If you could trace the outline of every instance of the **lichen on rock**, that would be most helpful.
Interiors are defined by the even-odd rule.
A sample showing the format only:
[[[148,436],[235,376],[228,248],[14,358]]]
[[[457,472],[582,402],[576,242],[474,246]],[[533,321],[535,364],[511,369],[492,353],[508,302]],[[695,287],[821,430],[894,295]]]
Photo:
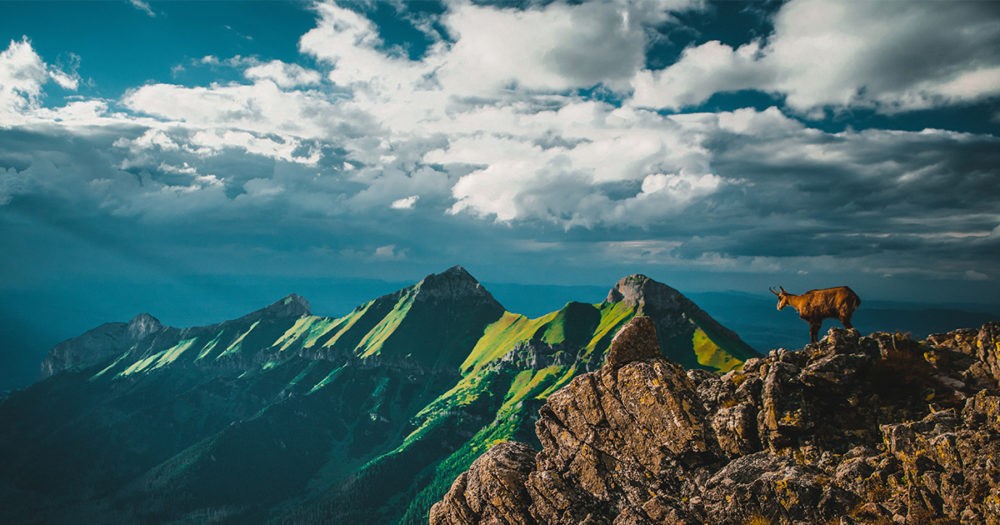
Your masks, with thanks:
[[[619,332],[603,368],[578,377],[550,397],[540,411],[535,430],[543,449],[536,454],[522,444],[502,444],[490,450],[461,476],[431,514],[431,523],[829,523],[1000,523],[1000,324],[936,335],[920,342],[899,334],[876,333],[865,337],[854,330],[833,330],[822,340],[799,351],[776,350],[720,377],[701,371],[687,371],[659,355],[654,328],[639,316]],[[516,481],[524,490],[510,489]]]
[[[636,316],[618,332],[613,339],[605,361],[605,366],[617,367],[629,362],[648,359],[660,356],[660,349],[654,324],[651,318],[644,316]]]

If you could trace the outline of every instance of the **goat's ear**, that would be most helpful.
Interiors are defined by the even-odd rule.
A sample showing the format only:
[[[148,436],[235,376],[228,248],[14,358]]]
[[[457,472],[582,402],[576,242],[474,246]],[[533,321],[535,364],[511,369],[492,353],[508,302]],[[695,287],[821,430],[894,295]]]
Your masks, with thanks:
[[[777,296],[780,296],[780,293],[774,290],[774,289],[770,287],[768,288],[770,292]]]
[[[781,286],[779,286],[779,288],[782,293],[787,293],[785,294],[789,293]]]

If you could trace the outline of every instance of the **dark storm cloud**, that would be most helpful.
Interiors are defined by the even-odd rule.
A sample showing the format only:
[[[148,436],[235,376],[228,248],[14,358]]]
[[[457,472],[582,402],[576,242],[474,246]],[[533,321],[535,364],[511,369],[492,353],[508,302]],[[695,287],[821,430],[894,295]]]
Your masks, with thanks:
[[[995,203],[1000,194],[1000,149],[994,137],[940,132],[909,133],[876,131],[830,135],[807,129],[792,130],[788,133],[719,133],[710,144],[714,173],[743,183],[726,186],[708,198],[713,204],[688,208],[683,229],[667,223],[654,229],[660,237],[682,242],[672,253],[683,259],[694,260],[706,253],[717,253],[727,257],[763,257],[778,259],[837,257],[846,266],[865,268],[881,267],[920,268],[928,272],[963,274],[963,265],[990,272],[998,271],[992,232],[1000,222]]]

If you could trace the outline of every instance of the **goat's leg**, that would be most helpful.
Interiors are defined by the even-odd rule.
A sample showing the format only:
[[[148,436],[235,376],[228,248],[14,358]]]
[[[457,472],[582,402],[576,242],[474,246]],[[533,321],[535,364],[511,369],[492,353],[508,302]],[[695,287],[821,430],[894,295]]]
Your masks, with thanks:
[[[822,323],[810,322],[810,333],[811,343],[817,342],[817,336]]]
[[[851,322],[851,314],[841,315],[840,320],[845,327],[849,329],[853,329],[854,328]]]

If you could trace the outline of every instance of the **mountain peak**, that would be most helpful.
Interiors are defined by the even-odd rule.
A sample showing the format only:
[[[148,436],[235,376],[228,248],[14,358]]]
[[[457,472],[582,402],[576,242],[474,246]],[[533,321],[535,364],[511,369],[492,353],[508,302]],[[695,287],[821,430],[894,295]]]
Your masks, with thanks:
[[[678,291],[664,284],[654,280],[642,274],[633,274],[620,279],[609,292],[606,299],[608,303],[623,302],[631,306],[640,306],[647,305],[659,308],[666,308],[678,306],[685,298]]]
[[[428,275],[416,285],[420,294],[426,299],[432,298],[439,299],[472,299],[494,303],[495,299],[485,287],[467,271],[462,267],[456,265],[440,273]]]
[[[298,317],[311,315],[311,308],[309,302],[304,298],[296,294],[292,293],[259,311],[260,314],[271,317],[283,318],[284,317]]]
[[[133,318],[127,325],[127,333],[129,338],[134,341],[138,341],[153,333],[160,331],[163,327],[162,323],[156,318],[148,313],[140,313]]]
[[[475,280],[471,275],[465,268],[460,265],[455,265],[442,272],[443,275],[448,275],[463,276]]]

